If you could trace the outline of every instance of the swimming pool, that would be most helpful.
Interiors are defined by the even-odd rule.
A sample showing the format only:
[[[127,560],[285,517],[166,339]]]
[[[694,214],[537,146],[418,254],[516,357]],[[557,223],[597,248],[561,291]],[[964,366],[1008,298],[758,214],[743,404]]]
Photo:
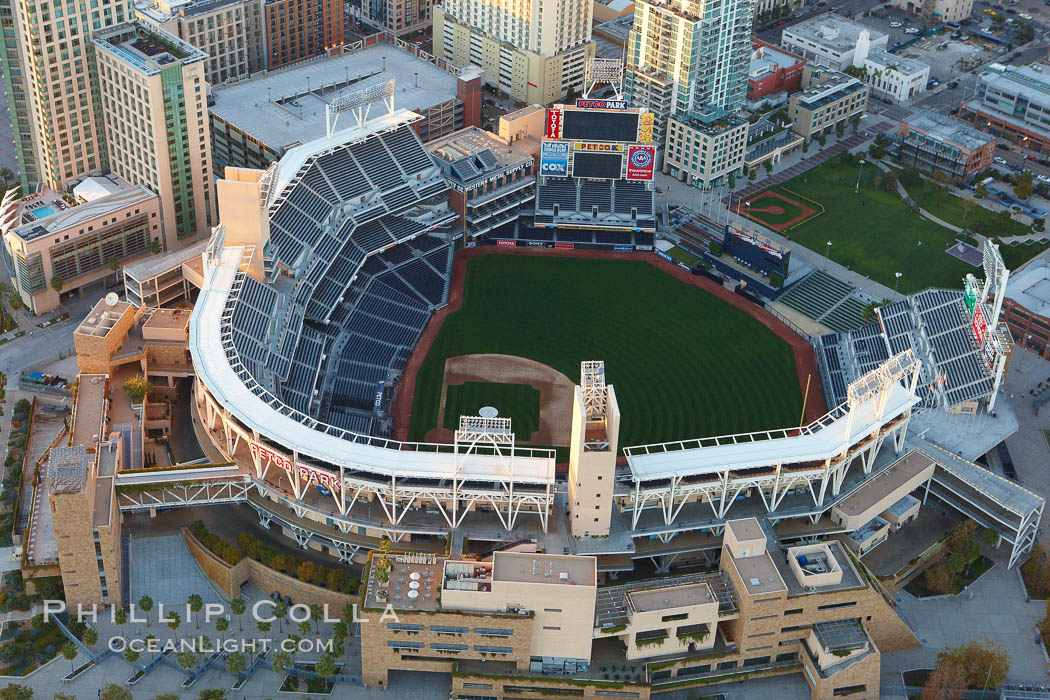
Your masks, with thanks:
[[[53,205],[46,205],[31,210],[30,212],[38,219],[43,219],[56,213],[60,210]]]

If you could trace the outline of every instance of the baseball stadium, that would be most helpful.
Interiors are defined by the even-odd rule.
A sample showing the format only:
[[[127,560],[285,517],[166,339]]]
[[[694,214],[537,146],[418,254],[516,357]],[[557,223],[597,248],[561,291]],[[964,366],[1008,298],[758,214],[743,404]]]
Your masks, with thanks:
[[[195,486],[181,489],[170,474],[123,477],[159,485],[117,494],[123,512],[193,504],[243,502],[300,544],[352,562],[389,539],[402,551],[441,552],[459,537],[490,551],[528,541],[546,551],[597,555],[599,572],[630,572],[641,559],[661,573],[717,549],[728,519],[755,516],[783,542],[800,542],[836,533],[852,533],[913,492],[930,495],[999,532],[1011,548],[1011,566],[1030,549],[1041,518],[1043,498],[973,462],[1017,425],[1005,409],[993,410],[1010,344],[997,321],[1008,274],[993,244],[985,249],[984,277],[958,290],[928,290],[880,309],[875,321],[860,330],[816,338],[799,336],[750,298],[657,255],[645,227],[574,230],[575,241],[525,215],[475,236],[459,224],[444,172],[412,130],[418,115],[393,108],[369,119],[359,105],[347,105],[357,124],[292,149],[267,171],[229,168],[217,189],[223,218],[202,256],[201,288],[189,322],[189,346],[195,378],[193,409],[209,448],[233,467],[186,469],[177,477]],[[593,171],[576,179],[571,158],[565,172],[537,176],[537,213],[546,187],[575,192],[577,213]],[[629,141],[620,149],[554,149],[561,152],[619,154],[620,164],[601,163],[612,201],[626,176]],[[500,159],[469,156],[480,177]],[[986,418],[981,432],[967,429],[976,414]],[[651,181],[632,182],[652,198]]]

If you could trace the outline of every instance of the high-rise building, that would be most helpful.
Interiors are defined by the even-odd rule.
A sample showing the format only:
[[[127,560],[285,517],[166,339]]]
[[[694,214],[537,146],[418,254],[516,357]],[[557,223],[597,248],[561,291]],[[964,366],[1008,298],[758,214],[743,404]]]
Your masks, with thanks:
[[[94,33],[129,20],[130,5],[116,0],[95,0],[90,3],[51,4],[45,0],[24,0],[16,3],[5,0],[0,11],[4,32],[3,73],[12,107],[11,114],[16,150],[24,189],[41,182],[60,192],[67,183],[87,173],[104,171],[108,164],[101,107],[92,64],[94,54],[88,41]]]
[[[135,5],[136,16],[156,25],[207,53],[205,72],[208,83],[214,85],[245,77],[264,68],[262,21],[262,4],[256,0],[146,0]]]
[[[145,22],[122,24],[96,34],[92,42],[97,56],[99,86],[105,110],[105,135],[112,171],[130,182],[142,184],[161,194],[165,246],[168,250],[209,230],[214,213],[210,151],[210,135],[206,102],[205,53],[167,32]]]
[[[594,55],[594,44],[591,40],[592,3],[587,0],[496,0],[447,0],[442,6],[434,8],[434,54],[459,66],[478,65],[484,70],[486,83],[495,86],[515,99],[529,103],[548,104],[564,96],[568,91],[582,89],[586,60]]]
[[[735,115],[746,103],[751,48],[750,39],[754,0],[727,0],[721,3],[705,3],[692,0],[641,0],[635,4],[635,21],[629,36],[625,85],[626,98],[634,105],[646,107],[655,113],[654,142],[666,142],[663,161],[663,171],[701,187],[717,184],[741,170],[745,153],[747,124]]]
[[[265,0],[263,7],[263,20],[265,29],[266,69],[273,70],[309,58],[323,54],[329,49],[344,44],[344,6],[342,0]]]
[[[365,0],[358,6],[347,3],[348,10],[361,21],[392,33],[399,34],[425,29],[431,25],[434,0]]]

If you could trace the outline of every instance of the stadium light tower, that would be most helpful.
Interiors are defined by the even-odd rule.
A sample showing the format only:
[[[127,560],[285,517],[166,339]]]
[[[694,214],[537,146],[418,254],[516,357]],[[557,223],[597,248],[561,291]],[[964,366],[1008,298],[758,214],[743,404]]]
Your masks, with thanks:
[[[896,297],[896,295],[900,277],[901,279],[902,273],[900,272],[895,272],[895,279],[894,294]]]
[[[823,269],[826,270],[829,256],[830,252],[830,248],[832,245],[832,241],[828,240],[827,245],[824,264]]]
[[[335,131],[339,114],[346,112],[352,113],[358,126],[362,125],[367,121],[370,108],[373,103],[381,101],[386,105],[388,114],[393,113],[394,109],[394,89],[395,81],[392,79],[387,82],[366,87],[335,99],[325,106],[326,136],[330,138]]]
[[[608,83],[615,89],[614,99],[622,99],[624,66],[622,61],[618,59],[596,57],[588,60],[585,67],[584,89],[582,95],[584,99],[588,98],[590,93],[598,84]]]

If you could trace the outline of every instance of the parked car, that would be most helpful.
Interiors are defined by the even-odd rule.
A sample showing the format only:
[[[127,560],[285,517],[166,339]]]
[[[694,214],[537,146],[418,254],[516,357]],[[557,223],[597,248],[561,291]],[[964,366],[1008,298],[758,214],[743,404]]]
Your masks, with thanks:
[[[1018,17],[1025,20],[1031,20],[1033,16],[1027,13],[1020,13],[1019,12]]]
[[[910,27],[906,29],[905,28],[904,33],[908,35],[917,35],[921,33],[921,29],[914,27]]]
[[[996,14],[998,13],[993,10],[987,8],[982,11],[987,15],[992,16],[998,15]]]
[[[1000,156],[995,156],[993,159],[994,162],[1001,165],[1006,165],[1007,161],[1005,159]]]
[[[894,21],[890,22],[890,27],[894,28],[898,28],[904,26],[904,23],[900,21]]]
[[[954,80],[953,80],[946,84],[947,89],[952,90],[956,89],[959,85],[958,81]]]
[[[1050,184],[1050,177],[1047,176],[1043,174],[1038,174],[1036,177],[1037,180],[1044,183]]]
[[[1009,151],[1011,150],[1010,146],[1004,143],[997,143],[995,147],[1001,150]]]

